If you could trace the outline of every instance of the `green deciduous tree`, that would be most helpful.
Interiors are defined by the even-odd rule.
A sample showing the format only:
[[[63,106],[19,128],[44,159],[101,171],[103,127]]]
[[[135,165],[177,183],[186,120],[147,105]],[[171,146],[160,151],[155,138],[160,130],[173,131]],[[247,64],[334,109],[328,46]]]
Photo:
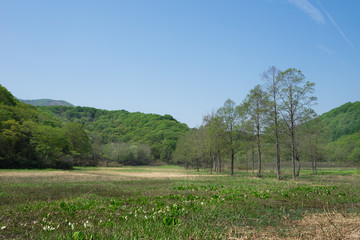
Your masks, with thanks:
[[[289,69],[283,72],[279,73],[279,82],[280,86],[279,90],[279,94],[281,101],[281,107],[280,105],[281,114],[287,128],[287,132],[290,137],[291,145],[292,171],[294,180],[299,174],[300,170],[300,164],[298,152],[297,147],[296,131],[298,126],[303,123],[311,117],[315,113],[311,108],[317,98],[313,96],[314,90],[314,83],[307,81],[305,83],[305,77],[301,71],[293,68],[289,68]],[[295,160],[298,166],[297,173],[296,171]]]
[[[234,162],[236,150],[238,142],[237,141],[238,131],[239,115],[235,104],[232,100],[228,99],[221,108],[217,111],[217,115],[221,121],[221,125],[223,129],[224,133],[223,138],[225,142],[226,146],[230,153],[231,169],[231,175],[235,174],[234,173]]]
[[[2,104],[10,106],[15,106],[17,103],[18,102],[14,97],[6,88],[1,85],[0,86],[0,104]]]
[[[265,86],[269,97],[269,119],[270,121],[269,128],[273,131],[275,143],[275,149],[276,161],[275,161],[277,173],[277,179],[280,180],[281,176],[280,159],[281,159],[280,155],[279,128],[279,107],[278,107],[280,99],[279,98],[279,89],[280,85],[279,80],[279,75],[280,71],[275,67],[273,66],[263,73],[262,77],[265,82]]]
[[[268,96],[262,89],[260,85],[256,85],[253,89],[251,89],[249,93],[245,99],[242,104],[246,114],[249,116],[250,123],[252,127],[253,132],[256,137],[257,148],[258,164],[258,172],[257,176],[261,178],[262,151],[261,153],[261,138],[262,132],[266,123],[266,119],[269,111],[269,100]]]
[[[204,116],[203,121],[204,128],[206,133],[206,142],[208,146],[209,156],[211,160],[212,165],[211,167],[211,171],[213,170],[219,173],[221,172],[222,166],[222,160],[221,156],[223,151],[225,147],[225,143],[224,138],[225,132],[223,131],[221,119],[214,113]]]
[[[31,143],[35,149],[42,162],[43,167],[62,168],[72,168],[72,163],[71,159],[66,157],[67,154],[69,154],[69,143],[64,132],[62,128],[48,126],[44,125],[33,125],[31,130],[32,134]]]

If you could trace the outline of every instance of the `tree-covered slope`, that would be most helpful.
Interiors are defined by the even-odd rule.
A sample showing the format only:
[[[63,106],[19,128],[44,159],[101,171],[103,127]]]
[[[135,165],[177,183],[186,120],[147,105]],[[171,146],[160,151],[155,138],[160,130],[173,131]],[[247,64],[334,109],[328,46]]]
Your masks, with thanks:
[[[176,146],[177,139],[189,129],[187,125],[179,122],[169,115],[146,114],[138,112],[132,113],[124,110],[110,111],[87,107],[59,106],[41,106],[35,107],[19,101],[4,87],[0,85],[0,168],[34,168],[52,167],[69,168],[74,164],[79,165],[94,165],[100,161],[134,165],[143,164],[148,164],[156,160],[169,161]]]
[[[49,114],[29,105],[16,100],[12,94],[4,87],[0,85],[0,168],[71,168],[73,164],[79,162],[84,159],[91,159],[91,148],[89,138],[85,132],[81,124],[70,122],[66,124],[62,124]]]
[[[35,106],[73,106],[72,104],[63,100],[44,99],[28,100],[18,99],[19,101]]]
[[[41,107],[40,109],[56,116],[59,120],[64,122],[73,121],[81,123],[91,136],[93,145],[101,146],[96,154],[100,156],[113,155],[119,149],[119,145],[114,144],[126,143],[136,145],[146,145],[149,149],[151,153],[151,158],[155,160],[159,159],[165,161],[169,161],[172,153],[175,149],[177,140],[180,136],[189,130],[187,125],[179,122],[169,115],[147,114],[136,112],[132,113],[124,110],[110,111],[87,107],[49,106],[51,107]],[[112,160],[117,160],[116,157]]]
[[[353,103],[349,102],[341,106],[321,115],[321,120],[325,122],[329,126],[331,130],[331,140],[335,140],[339,138],[344,135],[349,135],[360,131],[360,102],[355,102]]]
[[[327,151],[328,160],[332,161],[347,162],[355,162],[360,163],[360,102],[355,102],[353,103],[349,102],[322,115],[321,114],[320,118],[323,123],[322,131],[328,131],[329,139],[326,147]]]

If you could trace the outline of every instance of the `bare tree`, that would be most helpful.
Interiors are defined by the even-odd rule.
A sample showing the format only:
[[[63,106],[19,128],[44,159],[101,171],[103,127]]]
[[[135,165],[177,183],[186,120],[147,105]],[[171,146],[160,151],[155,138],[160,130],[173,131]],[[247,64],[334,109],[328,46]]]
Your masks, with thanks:
[[[309,118],[314,112],[310,107],[316,102],[317,98],[313,96],[315,83],[307,81],[305,83],[305,77],[301,71],[293,68],[289,68],[289,69],[283,72],[279,73],[279,79],[280,86],[279,91],[279,95],[282,101],[280,107],[281,111],[280,111],[286,125],[288,131],[287,132],[290,137],[291,141],[292,170],[294,179],[299,175],[300,169],[300,164],[299,157],[297,149],[296,134],[297,127],[302,123],[309,119]],[[296,168],[295,165],[296,160],[298,167],[297,173],[295,173]]]
[[[278,76],[280,71],[275,67],[273,66],[263,73],[262,77],[266,84],[267,91],[270,97],[270,101],[271,101],[269,105],[270,109],[270,119],[272,123],[271,126],[273,130],[275,139],[276,166],[277,174],[277,179],[279,180],[281,179],[280,156],[279,130],[279,119],[278,121],[279,115],[278,109],[279,97],[279,81]]]
[[[257,145],[258,165],[258,172],[256,176],[261,177],[262,162],[261,141],[262,129],[263,131],[266,116],[268,112],[268,107],[269,103],[267,94],[263,91],[260,85],[258,85],[253,88],[247,96],[243,103],[243,106],[250,119],[249,119],[252,126],[253,133],[255,133]]]

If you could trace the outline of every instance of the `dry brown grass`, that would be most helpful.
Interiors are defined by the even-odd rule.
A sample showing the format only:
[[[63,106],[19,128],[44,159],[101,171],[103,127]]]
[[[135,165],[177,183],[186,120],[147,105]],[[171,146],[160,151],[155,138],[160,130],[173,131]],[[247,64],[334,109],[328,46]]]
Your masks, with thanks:
[[[289,221],[286,225],[289,227],[283,232],[279,234],[279,229],[272,227],[267,227],[260,230],[256,230],[248,228],[238,229],[231,229],[228,235],[228,239],[239,239],[243,240],[254,239],[281,240],[287,240],[294,239],[298,240],[302,239],[307,240],[324,240],[322,239],[331,240],[360,240],[360,216],[353,214],[345,214],[337,212],[326,212],[319,214],[311,214],[305,215],[301,220],[293,221]]]
[[[206,175],[200,175],[188,174],[184,171],[180,169],[175,169],[145,168],[140,168],[137,170],[133,168],[100,168],[95,170],[79,171],[43,171],[39,170],[17,171],[0,171],[0,182],[22,183],[27,182],[71,182],[108,181],[131,180],[156,179],[174,179],[189,178],[193,179],[205,176]],[[130,169],[133,171],[126,171]]]

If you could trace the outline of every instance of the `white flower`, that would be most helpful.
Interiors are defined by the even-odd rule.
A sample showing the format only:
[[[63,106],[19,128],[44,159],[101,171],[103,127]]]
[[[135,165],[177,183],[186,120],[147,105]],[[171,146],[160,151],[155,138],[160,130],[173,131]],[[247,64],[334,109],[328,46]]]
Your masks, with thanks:
[[[74,224],[70,222],[67,224],[72,228],[70,229],[74,230]]]
[[[1,230],[3,230],[8,226],[3,226],[2,225]]]
[[[84,223],[84,228],[91,227],[91,225],[88,220],[85,222]]]
[[[55,230],[55,228],[50,226],[44,226],[43,229],[45,231],[51,231]]]

